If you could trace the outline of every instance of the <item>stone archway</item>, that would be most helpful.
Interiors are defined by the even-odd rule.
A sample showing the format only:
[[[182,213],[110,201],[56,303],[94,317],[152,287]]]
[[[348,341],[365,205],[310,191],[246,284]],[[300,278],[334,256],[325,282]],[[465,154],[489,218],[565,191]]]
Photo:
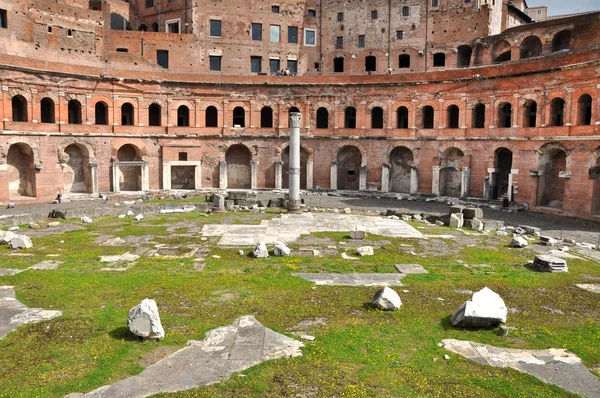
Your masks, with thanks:
[[[251,189],[251,166],[250,164],[252,157],[250,150],[244,145],[240,144],[236,144],[228,148],[225,154],[225,160],[227,164],[227,188],[234,189]]]
[[[414,161],[414,157],[412,151],[406,147],[400,146],[392,150],[389,156],[389,162],[391,166],[390,175],[390,182],[389,186],[391,192],[410,193],[411,181],[411,167]]]
[[[119,172],[118,174],[120,191],[138,191],[142,190],[142,166],[139,164],[142,160],[139,149],[134,144],[125,144],[119,148],[117,155],[117,159],[119,163]]]
[[[538,177],[537,202],[538,206],[562,209],[564,204],[565,186],[565,178],[560,173],[566,171],[566,164],[567,154],[563,149],[557,148],[553,148],[544,153],[540,161],[539,169],[542,174]]]
[[[33,151],[29,145],[22,143],[10,145],[7,155],[7,162],[9,181],[9,197],[35,197],[35,177]]]
[[[493,175],[492,188],[492,199],[510,198],[510,176],[512,167],[513,155],[509,149],[503,147],[498,149],[495,151],[494,162],[494,167],[495,171]]]
[[[301,147],[300,150],[300,189],[307,189],[307,164],[309,160],[310,154],[305,148]],[[282,188],[287,189],[289,188],[289,151],[290,149],[288,145],[282,153],[282,160],[283,164],[282,169]]]
[[[442,156],[440,172],[440,194],[443,196],[458,197],[462,197],[462,173],[464,154],[460,149],[452,147],[446,150]]]
[[[360,186],[360,171],[362,163],[362,155],[360,151],[356,146],[348,145],[340,149],[337,155],[337,189],[342,190],[359,190]]]
[[[92,187],[91,174],[89,166],[89,154],[86,147],[76,144],[69,144],[64,150],[66,159],[62,159],[61,163],[64,164],[63,170],[64,178],[64,193],[92,193]]]

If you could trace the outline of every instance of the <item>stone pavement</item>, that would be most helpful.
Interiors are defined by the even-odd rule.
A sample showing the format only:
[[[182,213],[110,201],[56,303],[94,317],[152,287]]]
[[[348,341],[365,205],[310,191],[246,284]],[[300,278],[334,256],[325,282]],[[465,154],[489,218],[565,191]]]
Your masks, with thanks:
[[[74,393],[66,396],[70,398],[85,397],[127,398],[144,397],[161,393],[169,393],[191,389],[204,385],[213,384],[230,377],[232,373],[242,371],[262,362],[274,359],[302,356],[301,348],[304,344],[265,327],[252,316],[242,316],[229,325],[208,331],[203,341],[188,340],[188,346],[176,352],[148,367],[140,374],[100,388],[86,394]]]
[[[317,285],[340,286],[403,286],[401,280],[406,274],[367,273],[356,273],[348,274],[326,273],[292,273],[292,275],[313,282]]]
[[[286,243],[293,242],[301,236],[316,232],[349,232],[357,226],[364,226],[369,234],[379,235],[402,238],[424,238],[421,233],[403,221],[384,218],[379,216],[367,216],[348,214],[322,213],[303,213],[301,214],[284,214],[279,218],[268,220],[262,220],[259,225],[221,225],[213,224],[204,226],[202,230],[203,236],[222,236],[218,244],[220,246],[250,246],[263,241],[269,245],[279,241]]]
[[[582,289],[587,290],[591,292],[600,294],[600,284],[577,284],[576,286]]]
[[[441,341],[446,349],[478,363],[495,367],[509,367],[530,374],[547,383],[557,385],[565,390],[585,397],[596,398],[600,397],[600,380],[587,369],[576,355],[563,349],[531,350],[526,350],[502,348],[472,342],[453,339],[446,339]]]
[[[8,334],[22,324],[39,322],[45,320],[49,320],[62,315],[62,311],[50,310],[44,310],[40,308],[29,308],[20,302],[15,297],[15,292],[12,286],[0,286],[0,340]]]

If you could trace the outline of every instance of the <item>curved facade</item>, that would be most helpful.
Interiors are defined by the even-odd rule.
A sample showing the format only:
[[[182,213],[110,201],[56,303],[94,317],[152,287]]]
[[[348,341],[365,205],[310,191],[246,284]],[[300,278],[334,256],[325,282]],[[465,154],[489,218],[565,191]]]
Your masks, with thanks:
[[[600,78],[600,12],[531,24],[515,6],[439,0],[437,8],[424,1],[348,2],[319,1],[266,3],[250,2],[244,10],[220,2],[181,7],[185,1],[79,2],[8,1],[0,30],[1,84],[0,201],[52,200],[58,188],[69,194],[211,188],[286,188],[290,111],[302,112],[301,186],[308,188],[367,190],[515,200],[542,211],[592,218],[600,216]],[[269,66],[290,70],[292,76],[271,76]],[[410,55],[409,67],[398,67],[403,55]]]

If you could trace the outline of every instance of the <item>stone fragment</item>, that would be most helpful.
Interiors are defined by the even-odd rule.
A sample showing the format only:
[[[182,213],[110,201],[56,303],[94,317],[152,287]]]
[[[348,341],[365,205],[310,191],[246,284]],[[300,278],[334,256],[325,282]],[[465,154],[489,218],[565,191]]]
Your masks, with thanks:
[[[408,221],[412,220],[412,216],[409,214],[402,214],[401,217],[403,221]],[[397,217],[396,215],[395,217]]]
[[[464,225],[464,221],[462,213],[452,213],[450,216],[449,226],[453,228],[460,228]]]
[[[449,214],[454,214],[458,213],[462,214],[463,211],[465,207],[461,205],[452,205],[449,210]]]
[[[496,235],[501,236],[508,236],[508,232],[503,230],[498,230],[497,232],[496,230]]]
[[[140,304],[130,310],[128,317],[128,326],[130,331],[136,336],[148,339],[163,339],[165,334],[164,330],[162,326],[156,302],[151,299],[144,299]]]
[[[138,221],[140,221],[145,217],[141,214],[139,214],[135,216],[135,220]]]
[[[529,226],[525,225],[521,225],[520,228],[524,230],[526,234],[531,235],[537,235],[537,236],[541,235],[541,229],[538,227]]]
[[[226,212],[225,203],[225,195],[215,194],[213,197],[213,205],[212,212],[215,213],[224,213]]]
[[[394,311],[399,309],[402,304],[401,300],[398,294],[392,289],[388,287],[383,287],[385,288],[379,290],[374,296],[372,300],[372,305],[380,309],[385,310]]]
[[[451,318],[451,322],[453,326],[457,326],[471,328],[488,328],[497,326],[500,323],[506,322],[507,308],[501,297],[490,289],[486,287],[481,290],[473,294],[472,298],[468,300],[460,306]]]
[[[479,208],[467,208],[463,209],[462,213],[465,219],[475,219],[473,218],[482,219],[483,217],[483,209]]]
[[[22,235],[15,235],[15,237],[14,238],[10,240],[9,244],[12,249],[25,249],[32,248],[33,246],[31,240],[28,236]]]
[[[498,330],[497,335],[501,337],[504,337],[508,336],[509,332],[509,328],[507,326],[501,325],[500,325]]]
[[[404,274],[421,274],[428,273],[428,271],[418,264],[396,264],[394,265],[397,271]]]
[[[133,216],[134,214],[132,210],[128,210],[126,213],[126,216]]]
[[[92,219],[86,216],[83,217],[82,216],[80,220],[84,223],[92,223],[93,221]]]
[[[484,225],[482,221],[481,221],[477,218],[473,218],[471,224],[471,228],[476,231],[483,231],[484,227]]]
[[[0,231],[0,244],[9,244],[12,239],[18,235],[13,232],[9,231]]]
[[[422,219],[421,215],[420,215],[414,214],[416,215],[412,215],[412,219],[415,221],[422,221]]]
[[[518,236],[514,236],[510,243],[510,247],[517,248],[522,248],[528,246],[528,244],[527,240],[522,237]]]
[[[66,219],[67,212],[65,209],[64,211],[58,210],[53,210],[49,213],[48,218],[61,219]]]
[[[344,252],[342,252],[341,257],[346,260],[360,260],[358,259],[360,258],[356,257],[351,256]]]
[[[374,251],[372,247],[370,246],[363,246],[357,248],[357,251],[360,256],[372,256],[374,255]]]
[[[19,230],[19,226],[12,226],[7,229],[10,231],[15,231]]]
[[[518,227],[513,229],[513,233],[518,234],[523,234],[527,232],[522,228],[520,227]]]
[[[547,255],[537,255],[534,260],[532,267],[534,269],[541,272],[568,272],[567,264],[565,259],[553,256]]]
[[[265,242],[260,242],[258,243],[257,243],[253,251],[253,256],[256,258],[267,258],[268,256],[268,251]]]
[[[38,223],[32,222],[28,224],[29,228],[32,229],[40,229],[41,227]]]
[[[243,257],[244,253],[245,255],[244,250],[240,250],[242,249],[238,250],[239,255],[242,255]]]
[[[318,250],[317,249],[313,249],[312,252],[314,257],[322,257],[322,253]]]
[[[557,240],[549,236],[541,235],[540,238],[540,244],[547,246],[553,247],[557,245]]]
[[[48,223],[48,227],[58,227],[60,224],[61,223],[57,221],[53,221]]]
[[[366,236],[366,227],[361,226],[357,226],[356,228],[349,232],[352,239],[359,240],[364,239]]]
[[[291,253],[291,249],[288,248],[283,242],[279,241],[275,244],[273,252],[275,256],[287,256]]]
[[[435,223],[435,225],[440,226],[444,226],[444,222],[440,220],[436,220]]]
[[[345,214],[349,214],[351,213],[351,209],[349,208],[344,208],[343,211]]]
[[[15,204],[13,203],[8,203],[6,208],[9,209],[13,209],[15,206]]]

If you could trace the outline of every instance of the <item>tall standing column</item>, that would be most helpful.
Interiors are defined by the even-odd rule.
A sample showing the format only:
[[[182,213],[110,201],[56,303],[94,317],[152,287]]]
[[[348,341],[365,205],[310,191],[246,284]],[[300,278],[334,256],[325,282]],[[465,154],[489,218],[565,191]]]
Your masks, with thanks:
[[[289,189],[288,212],[291,213],[300,213],[300,136],[301,114],[298,112],[292,112],[289,114],[290,128],[289,173]]]

